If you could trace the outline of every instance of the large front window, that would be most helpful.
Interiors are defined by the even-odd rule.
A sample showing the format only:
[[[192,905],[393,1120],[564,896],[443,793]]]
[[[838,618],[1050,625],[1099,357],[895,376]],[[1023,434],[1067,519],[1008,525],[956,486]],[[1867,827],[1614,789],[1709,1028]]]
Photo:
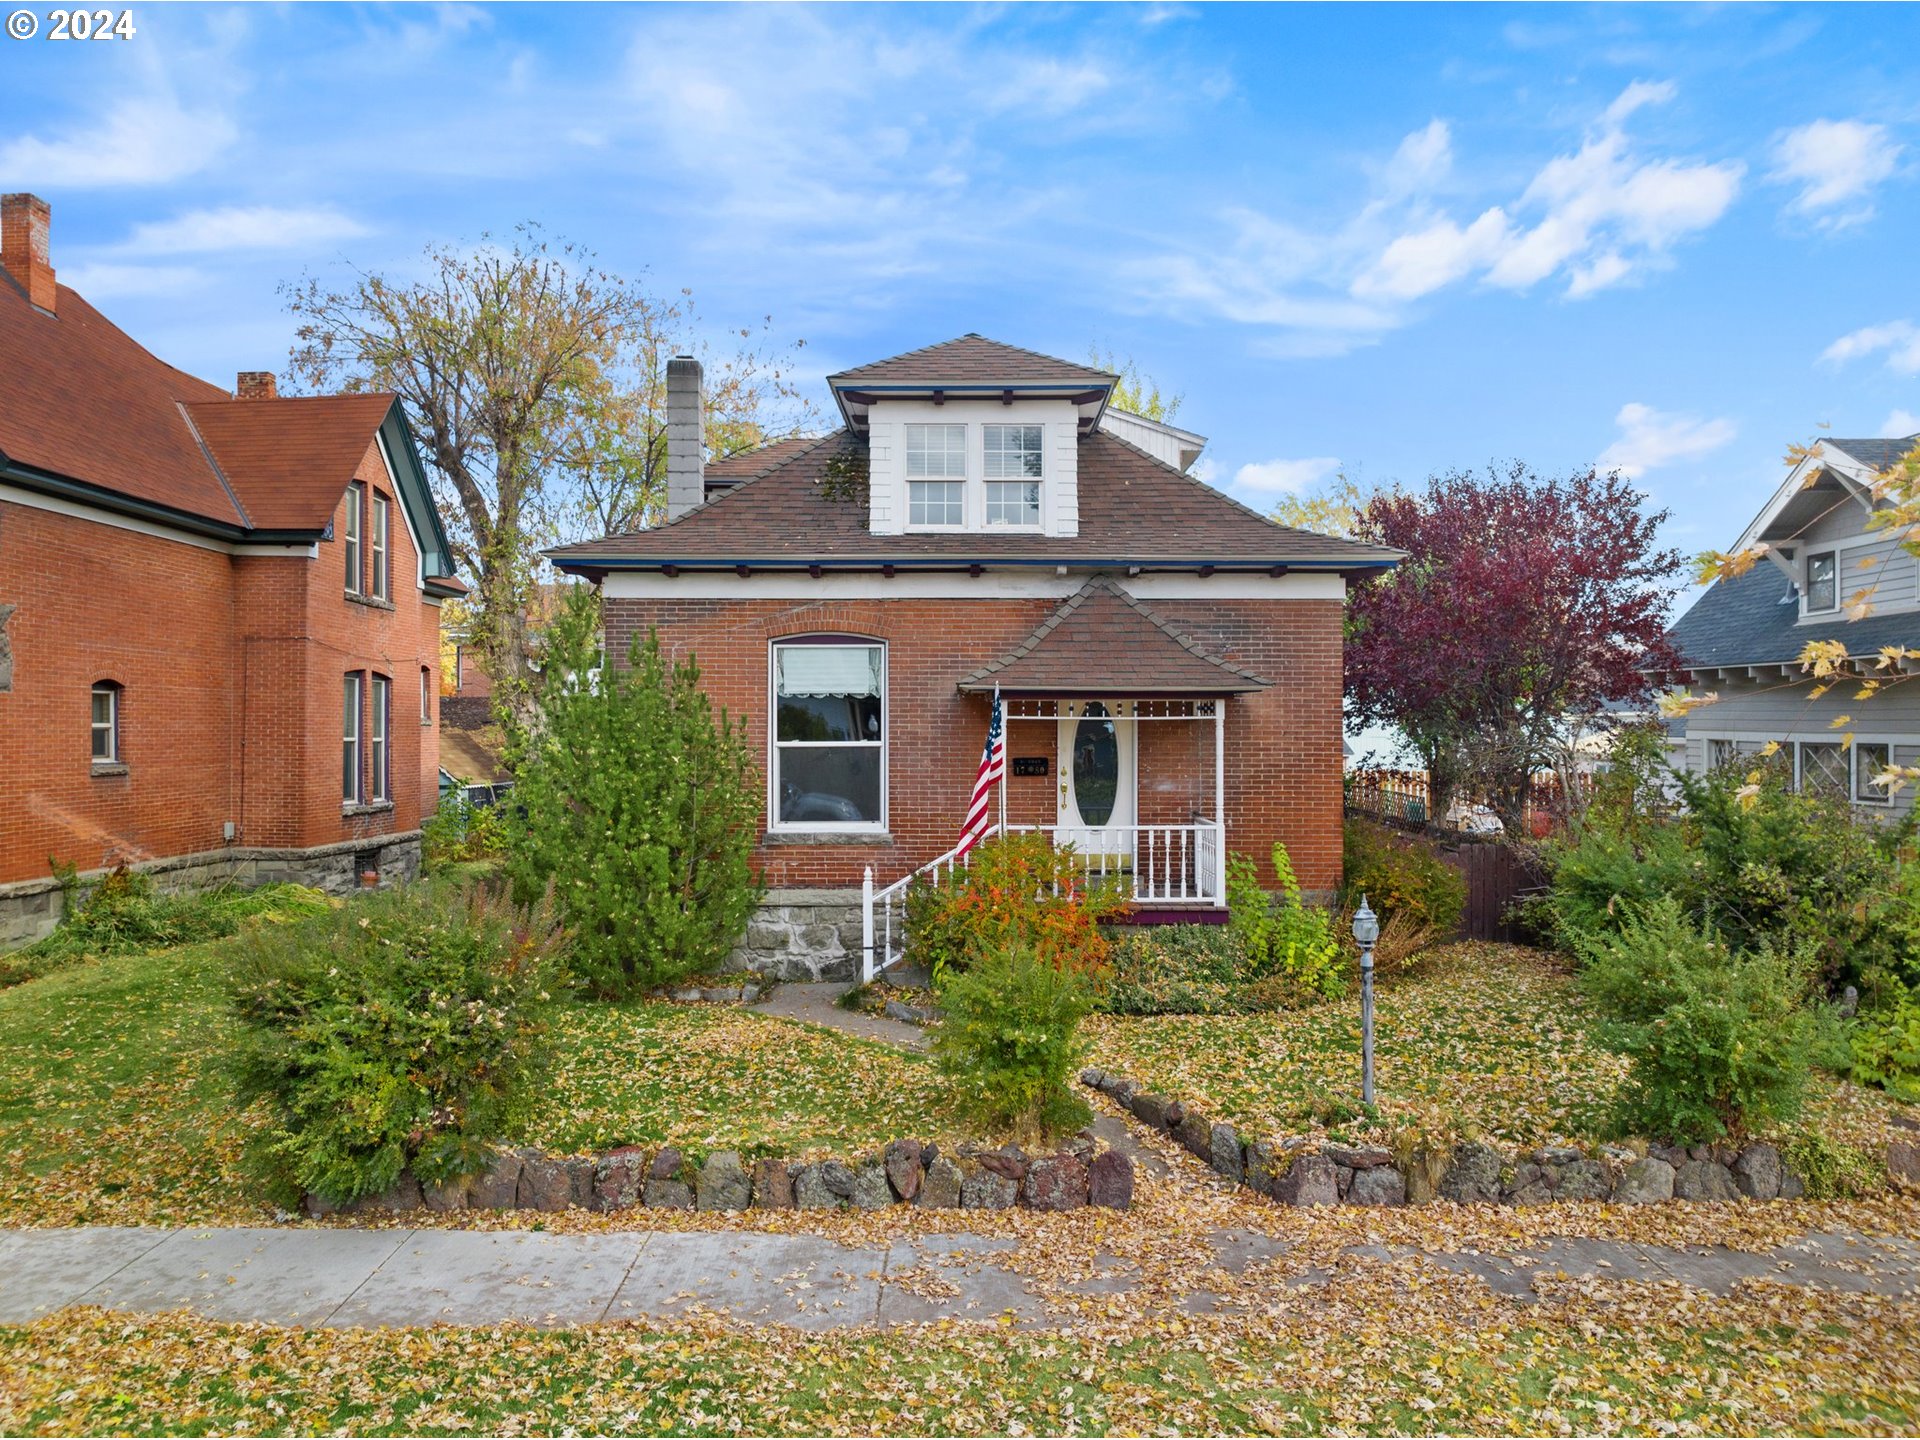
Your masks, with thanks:
[[[906,460],[909,494],[909,524],[915,526],[962,526],[965,522],[966,426],[961,424],[909,424],[905,426]]]
[[[885,650],[881,644],[835,641],[778,643],[773,647],[774,727],[772,782],[775,827],[791,829],[881,829],[885,820]]]
[[[989,525],[1039,526],[1040,522],[1040,495],[1043,472],[1043,426],[1035,425],[990,424],[983,427],[986,520]]]

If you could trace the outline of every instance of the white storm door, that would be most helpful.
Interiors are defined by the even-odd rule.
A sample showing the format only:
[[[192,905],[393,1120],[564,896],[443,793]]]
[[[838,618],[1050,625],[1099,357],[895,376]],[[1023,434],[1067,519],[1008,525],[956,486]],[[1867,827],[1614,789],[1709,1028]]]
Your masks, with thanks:
[[[1110,705],[1095,700],[1074,707],[1079,713],[1059,719],[1057,845],[1072,845],[1079,854],[1088,857],[1092,870],[1111,869],[1129,869],[1133,853],[1136,810],[1135,720],[1114,715]]]

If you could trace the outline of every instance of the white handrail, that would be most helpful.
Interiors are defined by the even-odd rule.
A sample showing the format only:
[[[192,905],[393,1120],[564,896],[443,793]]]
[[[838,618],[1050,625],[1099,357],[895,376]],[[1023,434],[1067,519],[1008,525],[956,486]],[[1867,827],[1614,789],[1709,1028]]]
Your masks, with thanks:
[[[957,846],[884,888],[875,891],[872,867],[866,867],[863,885],[863,934],[862,983],[869,983],[885,970],[905,957],[905,939],[904,894],[915,879],[928,875],[937,886],[943,870],[950,877],[955,868],[967,868],[968,861]],[[982,843],[1000,833],[1000,824],[994,821],[981,837]],[[899,912],[898,945],[896,950],[895,912]]]

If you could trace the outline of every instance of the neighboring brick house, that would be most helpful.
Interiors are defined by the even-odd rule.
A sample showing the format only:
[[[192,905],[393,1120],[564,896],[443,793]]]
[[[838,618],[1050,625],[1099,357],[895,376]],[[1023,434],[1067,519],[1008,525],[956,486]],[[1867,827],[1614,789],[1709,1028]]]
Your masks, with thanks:
[[[1143,918],[1221,916],[1225,849],[1266,859],[1284,841],[1305,888],[1325,894],[1337,885],[1342,857],[1342,610],[1349,580],[1396,564],[1399,552],[1278,526],[1186,474],[1201,437],[1107,409],[1115,376],[971,335],[828,377],[844,428],[705,466],[700,431],[700,366],[686,357],[670,363],[668,523],[552,551],[555,565],[601,585],[609,650],[618,659],[652,626],[671,655],[697,654],[709,691],[758,736],[768,795],[758,860],[771,893],[741,959],[791,975],[847,973],[863,948],[882,963],[896,954],[897,882],[952,850],[966,810],[997,686],[1006,706],[1009,770],[1000,801],[1006,827],[1040,829],[1129,885]],[[862,901],[869,876],[880,898]]]
[[[344,889],[365,871],[408,874],[417,863],[420,825],[436,801],[439,601],[463,591],[404,416],[391,394],[277,398],[271,374],[244,372],[233,394],[164,365],[54,278],[47,204],[29,195],[0,198],[0,786],[0,944],[40,934],[59,914],[50,861],[93,873],[121,862],[153,870],[168,885],[293,878]]]

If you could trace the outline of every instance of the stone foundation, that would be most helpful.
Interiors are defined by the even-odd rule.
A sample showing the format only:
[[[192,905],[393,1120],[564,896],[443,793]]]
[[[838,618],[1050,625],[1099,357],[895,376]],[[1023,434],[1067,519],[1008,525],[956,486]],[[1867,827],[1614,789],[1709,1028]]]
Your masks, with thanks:
[[[769,891],[751,920],[743,942],[730,957],[726,969],[758,972],[786,982],[857,981],[863,941],[862,893],[858,890],[791,889]]]
[[[299,883],[339,896],[359,890],[362,869],[374,869],[382,887],[416,878],[421,868],[421,831],[416,830],[311,848],[237,847],[135,863],[127,868],[151,876],[159,892],[176,893],[227,886],[248,889],[272,883]],[[0,885],[0,949],[27,944],[54,930],[63,910],[59,880],[49,877]],[[110,871],[104,868],[83,872],[78,877],[81,897]]]

